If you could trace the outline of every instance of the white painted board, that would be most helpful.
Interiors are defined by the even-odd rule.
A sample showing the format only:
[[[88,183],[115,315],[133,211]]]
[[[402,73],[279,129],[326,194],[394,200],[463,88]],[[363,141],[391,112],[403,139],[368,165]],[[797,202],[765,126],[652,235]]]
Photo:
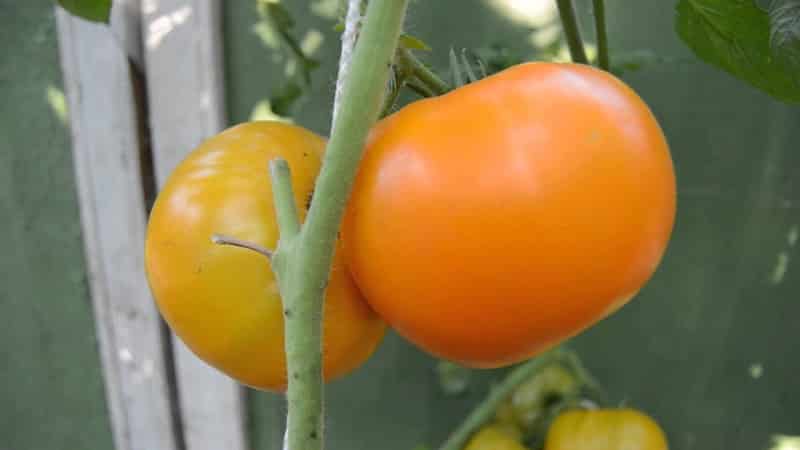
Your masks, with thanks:
[[[170,402],[167,371],[164,355],[165,342],[160,319],[149,291],[144,274],[143,257],[146,216],[141,177],[137,115],[129,63],[124,49],[106,26],[76,18],[57,7],[57,19],[60,54],[69,113],[76,178],[87,264],[109,412],[116,450],[179,450]]]
[[[213,0],[142,0],[142,32],[153,156],[157,183],[160,187],[174,168],[190,151],[206,138],[218,132],[225,126],[221,20],[220,13],[221,2]],[[240,385],[199,360],[178,338],[173,340],[181,412],[187,450],[245,450],[246,444],[243,390]]]

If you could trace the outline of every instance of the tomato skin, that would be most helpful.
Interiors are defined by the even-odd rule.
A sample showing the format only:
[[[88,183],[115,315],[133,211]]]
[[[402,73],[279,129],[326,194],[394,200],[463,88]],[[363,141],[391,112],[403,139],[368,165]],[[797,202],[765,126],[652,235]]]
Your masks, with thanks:
[[[275,248],[278,235],[267,162],[276,157],[283,157],[290,166],[297,205],[302,219],[320,166],[325,140],[301,127],[275,122],[251,122],[235,126],[203,142],[172,173],[157,198],[148,223],[145,251],[146,273],[158,308],[171,328],[200,358],[243,384],[266,390],[284,390],[286,385],[282,307],[277,284],[267,258],[252,251],[211,243],[211,236],[217,233],[252,242],[267,248]],[[324,337],[323,368],[325,379],[330,380],[353,370],[372,354],[384,334],[385,325],[364,300],[344,266],[337,250],[324,306]]]
[[[342,232],[348,267],[371,306],[401,335],[433,355],[471,367],[488,368],[509,365],[535,355],[582,331],[627,303],[656,271],[672,231],[676,206],[675,179],[668,144],[653,114],[633,90],[610,74],[585,65],[535,62],[516,66],[438,97],[415,102],[381,121],[371,133],[346,212]]]
[[[661,428],[652,418],[641,412],[633,409],[614,409],[580,410],[576,409],[564,412],[555,419],[548,430],[544,450],[668,450],[667,440],[664,432]]]

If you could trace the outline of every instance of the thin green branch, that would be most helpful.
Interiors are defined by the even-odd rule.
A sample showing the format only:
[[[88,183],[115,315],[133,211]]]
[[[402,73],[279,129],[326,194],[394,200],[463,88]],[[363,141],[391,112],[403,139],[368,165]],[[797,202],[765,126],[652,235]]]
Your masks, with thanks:
[[[460,63],[456,54],[454,50],[451,47],[449,54],[450,66],[452,79],[455,86],[458,87],[465,85],[465,81],[461,72]]]
[[[413,91],[420,96],[424,98],[434,97],[436,95],[427,85],[423,84],[417,79],[410,79],[406,80],[405,84],[409,89]]]
[[[299,233],[300,226],[298,218],[296,206],[291,180],[291,173],[287,162],[282,159],[277,159],[269,161],[269,166],[276,213],[281,239],[286,240],[291,239]]]
[[[598,66],[604,70],[608,71],[610,67],[610,62],[608,46],[604,0],[593,0],[593,9],[595,25],[598,50]]]
[[[451,89],[448,83],[441,78],[430,68],[416,57],[412,52],[404,48],[399,50],[399,54],[412,74],[428,87],[429,89],[437,95],[443,94]]]
[[[392,109],[395,104],[398,97],[399,97],[402,86],[402,83],[397,80],[393,80],[395,81],[389,83],[390,85],[388,94],[385,97],[381,111],[379,117],[384,117],[390,114]]]
[[[585,52],[572,0],[556,0],[563,28],[571,56],[573,62],[584,64],[588,63],[588,59]]]
[[[601,385],[591,374],[586,368],[576,353],[572,351],[562,351],[559,356],[561,360],[565,363],[581,384],[583,389],[585,389],[593,401],[599,404],[604,405],[608,404],[608,398],[607,394]]]
[[[448,438],[439,450],[461,450],[466,444],[475,431],[492,418],[500,404],[513,392],[516,387],[553,360],[561,357],[561,350],[556,349],[545,353],[518,366],[512,370],[500,384],[492,388],[485,400],[472,411],[462,423]]]
[[[282,299],[284,303],[286,356],[288,384],[287,395],[289,405],[287,423],[286,449],[291,450],[322,450],[323,444],[322,326],[322,304],[330,272],[336,238],[345,206],[363,151],[363,147],[369,131],[380,113],[391,64],[397,45],[408,0],[371,0],[368,4],[362,28],[359,34],[345,81],[339,108],[315,187],[315,194],[305,222],[296,236],[288,238],[281,229],[281,241],[273,259]],[[280,209],[285,202],[275,204]],[[277,211],[279,215],[290,213]]]

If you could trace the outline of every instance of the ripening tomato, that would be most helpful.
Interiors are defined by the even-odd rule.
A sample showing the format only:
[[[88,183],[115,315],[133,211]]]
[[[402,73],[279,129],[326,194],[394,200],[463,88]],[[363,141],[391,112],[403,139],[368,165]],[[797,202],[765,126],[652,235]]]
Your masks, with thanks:
[[[231,236],[273,249],[279,239],[267,162],[277,157],[285,158],[290,166],[296,201],[302,218],[320,166],[325,143],[322,138],[300,127],[276,122],[250,122],[233,127],[205,141],[174,170],[157,198],[148,223],[145,256],[147,276],[158,307],[173,331],[203,360],[244,384],[267,390],[283,390],[286,384],[282,306],[277,284],[267,258],[250,250],[213,244],[210,238],[216,233]],[[336,252],[324,306],[324,338],[323,367],[325,378],[329,380],[353,370],[369,357],[383,336],[385,325],[366,303],[344,267],[340,252]]]
[[[635,409],[623,408],[625,409],[569,410],[560,414],[553,422],[549,428],[547,433],[544,450],[668,450],[667,440],[664,431],[651,417]]]
[[[416,101],[378,123],[369,137],[344,219],[343,240],[348,266],[368,302],[399,333],[431,354],[469,366],[489,368],[507,365],[531,357],[590,326],[627,303],[656,271],[672,231],[676,206],[675,178],[668,145],[656,119],[642,99],[627,85],[606,72],[585,65],[535,62],[516,66],[436,98]]]

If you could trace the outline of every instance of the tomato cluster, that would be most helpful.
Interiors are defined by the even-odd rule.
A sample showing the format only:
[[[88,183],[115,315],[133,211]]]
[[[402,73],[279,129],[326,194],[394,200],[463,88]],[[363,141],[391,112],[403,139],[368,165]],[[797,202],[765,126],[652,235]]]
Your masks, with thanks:
[[[369,137],[347,208],[326,298],[324,318],[324,365],[326,380],[347,372],[361,364],[375,349],[384,331],[384,322],[426,352],[471,367],[499,367],[526,359],[585,329],[627,303],[655,272],[667,245],[675,215],[675,179],[667,143],[653,114],[635,92],[611,74],[585,65],[536,62],[518,65],[438,97],[415,102],[377,123]],[[306,205],[318,170],[325,140],[301,128],[281,123],[255,122],[236,126],[204,142],[175,170],[157,200],[149,222],[146,249],[147,274],[158,306],[171,327],[201,358],[243,383],[266,389],[282,389],[285,384],[282,317],[278,289],[266,259],[248,250],[212,245],[210,235],[225,233],[272,249],[278,240],[269,179],[265,173],[268,159],[282,156],[290,165],[298,206]]]
[[[496,449],[523,450],[538,448],[545,450],[618,450],[625,449],[648,450],[668,450],[666,434],[657,422],[642,411],[632,408],[600,407],[595,403],[597,392],[589,394],[591,381],[579,374],[573,364],[570,368],[557,360],[547,364],[513,389],[496,410],[494,417],[472,434],[464,450],[492,450]]]
[[[589,409],[574,408],[565,411],[557,416],[552,422],[546,433],[543,450],[613,450],[624,449],[647,450],[668,450],[668,443],[663,429],[649,416],[638,410],[629,408]],[[464,450],[530,450],[523,442],[522,436],[517,429],[497,423],[491,423],[480,428],[470,439]]]

